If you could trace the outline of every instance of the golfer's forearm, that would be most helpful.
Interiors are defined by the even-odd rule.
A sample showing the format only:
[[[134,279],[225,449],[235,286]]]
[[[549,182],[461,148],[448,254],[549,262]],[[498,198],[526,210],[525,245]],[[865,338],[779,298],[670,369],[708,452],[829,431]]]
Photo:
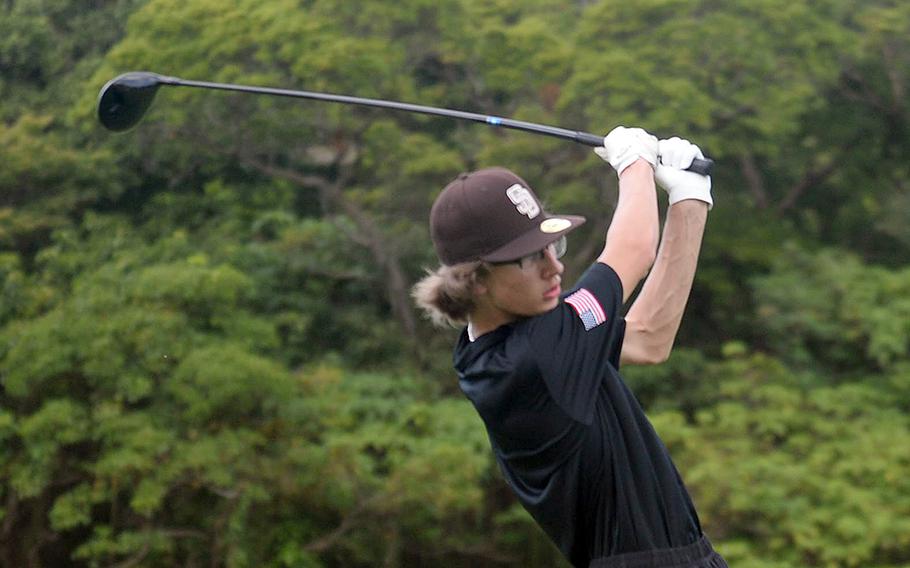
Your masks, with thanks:
[[[650,251],[650,261],[646,262],[648,268],[653,261],[659,238],[659,221],[655,183],[651,166],[643,160],[639,160],[625,170],[619,180],[619,197],[616,210],[607,235],[607,241],[615,241],[615,245],[622,243],[643,248],[646,251]]]
[[[664,361],[669,355],[676,337],[692,286],[707,215],[707,204],[696,200],[684,200],[670,207],[656,261],[637,298],[626,316],[626,337],[622,357],[624,362],[631,363],[653,364]]]
[[[605,248],[597,260],[611,266],[617,273],[622,281],[625,301],[653,264],[659,237],[659,222],[656,193],[652,168],[646,161],[640,160],[624,170],[619,182],[619,199],[606,238]]]

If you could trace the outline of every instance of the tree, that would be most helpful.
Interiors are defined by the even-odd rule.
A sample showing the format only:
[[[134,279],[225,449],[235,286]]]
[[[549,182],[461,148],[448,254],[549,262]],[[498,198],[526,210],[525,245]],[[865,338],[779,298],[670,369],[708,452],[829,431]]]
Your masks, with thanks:
[[[681,2],[414,0],[399,2],[132,0],[86,3],[15,0],[0,9],[0,563],[19,566],[130,563],[146,565],[554,565],[557,553],[505,489],[490,460],[482,426],[457,390],[450,364],[452,333],[432,332],[412,309],[407,289],[435,260],[425,227],[434,195],[459,171],[497,164],[519,171],[554,210],[585,214],[590,221],[572,236],[564,281],[571,282],[600,250],[617,185],[603,163],[579,145],[454,121],[366,108],[164,88],[141,126],[123,135],[102,131],[94,115],[98,89],[117,73],[141,68],[186,77],[344,93],[470,110],[600,133],[622,123],[690,137],[716,159],[715,199],[693,295],[674,355],[664,367],[623,370],[671,448],[715,543],[738,566],[906,565],[908,361],[907,294],[907,76],[910,9],[896,2]]]

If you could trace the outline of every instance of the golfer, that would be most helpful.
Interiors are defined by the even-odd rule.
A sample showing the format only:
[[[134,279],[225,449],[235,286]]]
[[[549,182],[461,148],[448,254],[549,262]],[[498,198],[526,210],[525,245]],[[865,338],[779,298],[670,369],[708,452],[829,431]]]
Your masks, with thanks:
[[[561,257],[566,249],[566,234],[584,223],[584,217],[546,213],[528,183],[507,169],[490,168],[462,174],[445,187],[433,205],[430,217],[431,235],[441,266],[414,286],[415,300],[437,324],[466,325],[455,347],[454,362],[461,388],[485,423],[495,458],[515,495],[574,566],[639,568],[660,567],[727,567],[704,535],[694,506],[667,450],[618,372],[621,364],[658,364],[668,358],[689,296],[708,210],[713,206],[710,177],[685,171],[695,157],[703,157],[698,147],[680,138],[659,141],[641,129],[617,127],[594,152],[610,163],[619,176],[619,198],[601,254],[575,285],[563,290]],[[655,180],[669,195],[669,208],[661,240]],[[643,278],[642,290],[624,316],[621,308]]]

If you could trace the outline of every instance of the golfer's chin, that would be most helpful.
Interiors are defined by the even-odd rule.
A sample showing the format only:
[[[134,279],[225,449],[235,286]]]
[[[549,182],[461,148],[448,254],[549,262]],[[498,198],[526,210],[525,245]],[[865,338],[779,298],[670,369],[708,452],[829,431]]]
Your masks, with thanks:
[[[538,311],[533,315],[541,315],[550,311],[556,308],[559,304],[559,297],[558,295],[555,297],[549,297],[544,299]]]

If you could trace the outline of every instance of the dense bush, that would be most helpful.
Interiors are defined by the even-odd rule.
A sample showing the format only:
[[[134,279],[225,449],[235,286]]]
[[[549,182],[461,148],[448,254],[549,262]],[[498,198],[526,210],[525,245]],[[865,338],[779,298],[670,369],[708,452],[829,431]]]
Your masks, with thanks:
[[[674,355],[664,366],[624,370],[686,478],[712,540],[735,567],[896,567],[910,565],[910,296],[908,206],[910,6],[893,2],[683,2],[411,0],[396,3],[271,0],[120,0],[104,2],[13,0],[0,8],[0,566],[553,566],[563,561],[505,487],[491,458],[482,424],[457,389],[451,368],[452,332],[431,330],[411,305],[409,287],[434,260],[425,223],[435,193],[460,170],[499,163],[522,173],[554,209],[587,215],[589,223],[571,238],[566,280],[577,277],[599,250],[615,197],[615,175],[583,146],[447,120],[349,106],[164,88],[141,126],[121,135],[101,131],[93,115],[98,88],[119,72],[145,69],[178,76],[344,93],[477,111],[602,133],[620,123],[692,138],[717,160],[715,199],[693,295]]]

